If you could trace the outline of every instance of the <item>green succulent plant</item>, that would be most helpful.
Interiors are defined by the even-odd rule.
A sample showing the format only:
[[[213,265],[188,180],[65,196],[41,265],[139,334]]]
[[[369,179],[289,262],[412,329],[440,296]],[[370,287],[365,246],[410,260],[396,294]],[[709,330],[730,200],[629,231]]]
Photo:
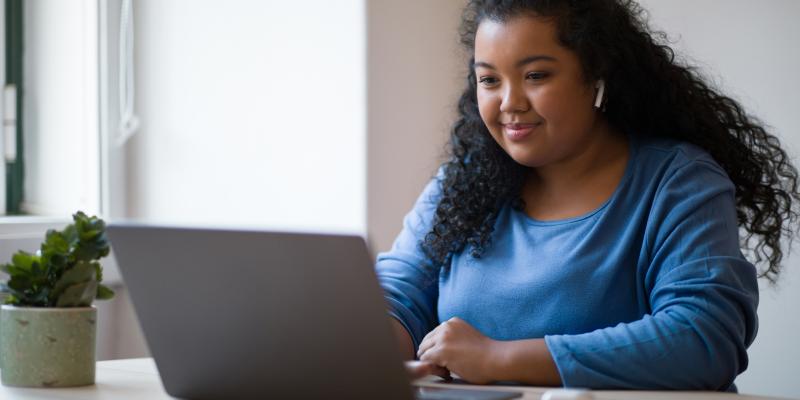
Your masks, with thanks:
[[[35,307],[89,307],[95,299],[111,299],[115,293],[109,288],[102,284],[102,267],[97,260],[108,255],[109,247],[105,233],[105,221],[94,216],[90,217],[80,211],[73,215],[73,222],[60,231],[49,229],[40,249],[35,255],[20,250],[12,256],[11,263],[3,264],[0,268],[9,275],[8,281],[0,284],[0,292],[8,293],[4,303],[18,306]]]

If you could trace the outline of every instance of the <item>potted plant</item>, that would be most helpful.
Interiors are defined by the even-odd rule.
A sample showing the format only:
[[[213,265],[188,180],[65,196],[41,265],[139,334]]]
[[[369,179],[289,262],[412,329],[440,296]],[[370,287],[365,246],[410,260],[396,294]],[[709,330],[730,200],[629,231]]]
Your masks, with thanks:
[[[79,212],[73,215],[73,222],[61,231],[49,230],[41,247],[34,255],[21,250],[13,255],[11,262],[0,267],[9,277],[7,282],[0,284],[0,290],[7,296],[0,312],[0,373],[3,385],[34,387],[57,387],[90,385],[94,383],[95,370],[96,309],[92,304],[95,299],[111,299],[115,292],[102,284],[102,267],[97,260],[108,255],[109,249],[103,220]]]

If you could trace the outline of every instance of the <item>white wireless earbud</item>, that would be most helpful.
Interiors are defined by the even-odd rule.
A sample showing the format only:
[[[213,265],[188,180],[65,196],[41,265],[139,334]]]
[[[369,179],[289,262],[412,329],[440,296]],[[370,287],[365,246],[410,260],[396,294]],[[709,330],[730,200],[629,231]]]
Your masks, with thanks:
[[[602,104],[605,86],[605,81],[601,79],[597,82],[596,87],[598,90],[597,96],[595,100],[594,107],[596,108],[600,108]]]

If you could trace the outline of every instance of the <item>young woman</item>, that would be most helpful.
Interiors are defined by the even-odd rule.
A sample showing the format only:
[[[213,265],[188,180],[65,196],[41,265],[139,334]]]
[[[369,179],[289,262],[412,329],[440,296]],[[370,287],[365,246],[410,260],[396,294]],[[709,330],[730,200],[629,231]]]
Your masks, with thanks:
[[[459,117],[451,131],[451,156],[419,197],[391,251],[379,255],[376,268],[404,354],[420,361],[408,365],[415,374],[456,375],[475,384],[503,381],[598,388],[635,388],[735,390],[733,379],[747,367],[747,350],[757,331],[758,274],[771,281],[778,277],[782,256],[781,237],[790,236],[798,214],[797,173],[777,140],[735,102],[705,83],[694,69],[677,63],[670,48],[649,31],[639,6],[633,0],[472,0],[468,4],[462,25],[462,40],[470,54],[468,84],[459,101]]]

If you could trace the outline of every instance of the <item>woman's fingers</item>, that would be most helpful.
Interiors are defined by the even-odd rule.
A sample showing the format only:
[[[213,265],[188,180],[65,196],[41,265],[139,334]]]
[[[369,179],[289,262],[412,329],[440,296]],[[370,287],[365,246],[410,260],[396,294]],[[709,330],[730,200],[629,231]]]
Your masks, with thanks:
[[[436,345],[438,339],[441,332],[447,330],[447,325],[455,318],[451,318],[451,320],[446,321],[442,323],[431,331],[425,336],[421,342],[417,352],[417,358],[421,358],[425,352],[429,350]]]
[[[419,360],[425,362],[430,363],[433,365],[437,365],[442,366],[446,368],[445,364],[441,358],[441,353],[438,348],[433,348],[420,356]]]
[[[433,330],[426,335],[421,342],[418,349],[417,354],[416,353],[417,358],[421,358],[424,353],[434,346],[435,342],[433,337],[436,330]]]
[[[426,361],[406,361],[405,364],[406,369],[412,380],[421,378],[430,375],[434,375],[439,376],[445,379],[450,379],[450,372],[445,368]]]

